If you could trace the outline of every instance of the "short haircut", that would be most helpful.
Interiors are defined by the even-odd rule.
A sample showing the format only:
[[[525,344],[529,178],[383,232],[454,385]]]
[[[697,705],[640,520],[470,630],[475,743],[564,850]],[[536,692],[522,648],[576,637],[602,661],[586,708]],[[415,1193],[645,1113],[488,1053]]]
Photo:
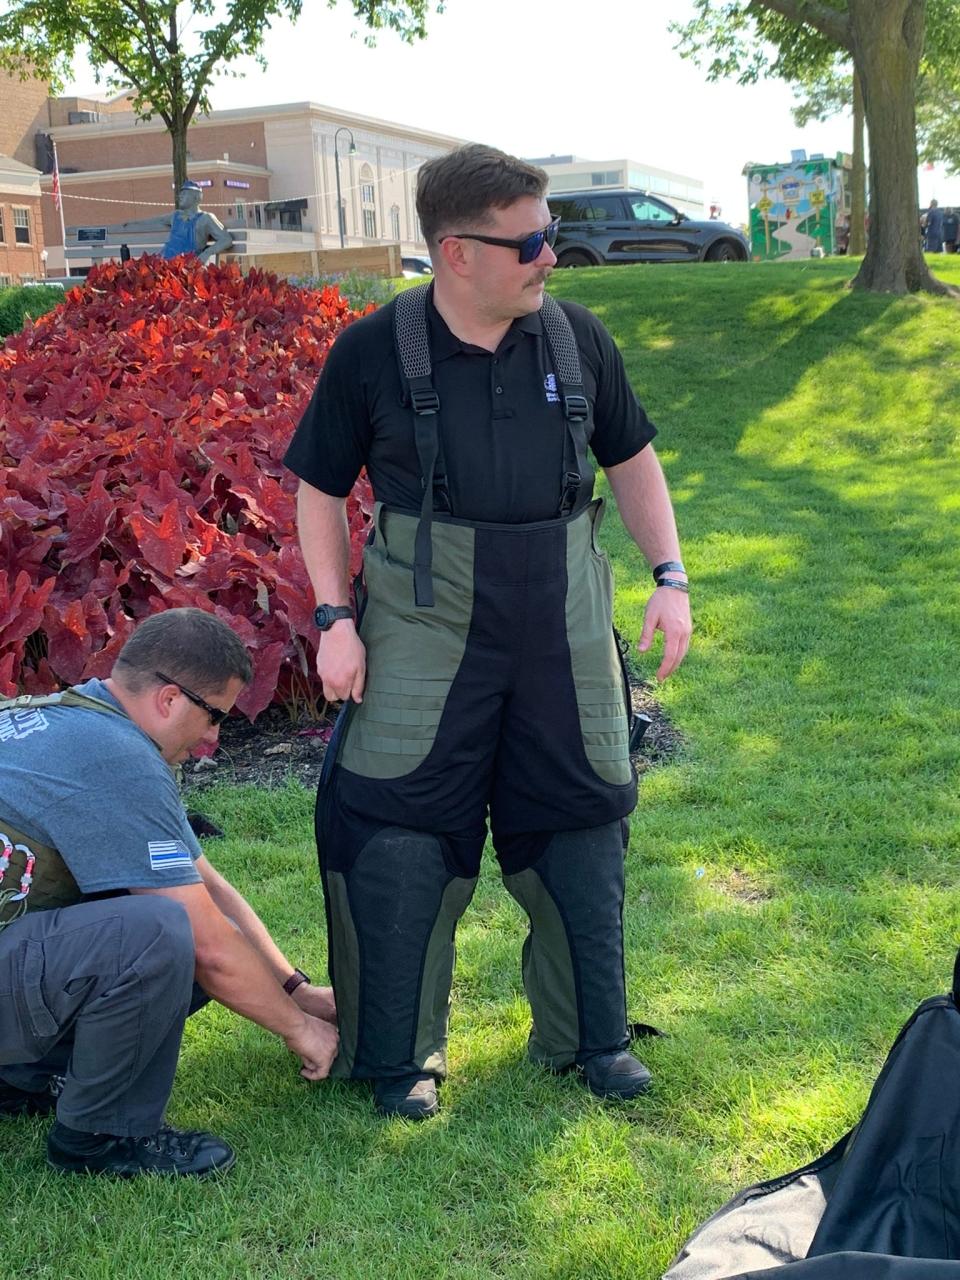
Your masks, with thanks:
[[[248,685],[252,677],[252,665],[244,644],[229,626],[212,614],[197,608],[174,608],[150,616],[141,623],[123,646],[115,662],[112,673],[129,692],[138,693],[157,681],[158,671],[202,695],[220,693],[233,677]]]
[[[505,208],[524,197],[542,198],[547,190],[548,176],[544,170],[494,148],[480,144],[469,144],[429,161],[420,168],[417,179],[416,206],[423,233],[428,245],[435,243],[439,234],[486,225],[492,221],[491,211]]]

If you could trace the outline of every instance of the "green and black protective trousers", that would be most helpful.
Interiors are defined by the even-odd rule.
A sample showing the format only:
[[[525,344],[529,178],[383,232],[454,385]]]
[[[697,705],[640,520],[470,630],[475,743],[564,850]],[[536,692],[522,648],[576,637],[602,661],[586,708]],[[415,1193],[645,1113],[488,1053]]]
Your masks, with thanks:
[[[530,930],[523,949],[523,979],[533,1015],[531,1057],[556,1069],[627,1044],[622,925],[625,819],[636,803],[636,779],[630,763],[626,680],[612,628],[612,575],[595,539],[602,505],[596,502],[572,517],[525,525],[483,525],[435,515],[432,526],[434,607],[415,607],[412,573],[417,515],[380,508],[364,559],[366,602],[360,626],[369,661],[363,702],[347,704],[331,743],[317,804],[317,835],[327,912],[331,975],[340,1019],[340,1051],[333,1074],[352,1078],[391,1078],[415,1072],[444,1073],[455,928],[474,891],[489,820],[505,886],[529,916]]]

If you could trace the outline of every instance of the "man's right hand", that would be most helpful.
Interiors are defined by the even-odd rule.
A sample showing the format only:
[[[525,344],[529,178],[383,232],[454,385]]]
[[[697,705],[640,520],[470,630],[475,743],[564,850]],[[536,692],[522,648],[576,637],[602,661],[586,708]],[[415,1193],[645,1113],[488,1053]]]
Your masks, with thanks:
[[[302,1028],[292,1035],[285,1037],[285,1042],[290,1051],[299,1057],[302,1063],[301,1076],[310,1080],[320,1080],[326,1078],[329,1074],[338,1050],[339,1036],[335,1027],[327,1021],[304,1014],[304,1022]]]
[[[316,670],[322,682],[324,697],[329,701],[343,701],[350,699],[358,703],[362,701],[366,671],[366,650],[351,619],[340,619],[319,637]]]

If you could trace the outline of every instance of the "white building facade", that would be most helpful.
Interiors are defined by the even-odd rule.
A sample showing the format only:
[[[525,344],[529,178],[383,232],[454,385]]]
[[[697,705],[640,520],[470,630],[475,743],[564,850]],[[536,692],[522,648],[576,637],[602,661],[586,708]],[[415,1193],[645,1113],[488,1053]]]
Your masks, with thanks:
[[[589,189],[606,190],[628,187],[641,190],[661,198],[696,220],[705,220],[710,212],[704,196],[704,183],[695,177],[666,170],[627,158],[596,161],[570,155],[552,155],[548,157],[531,158],[529,162],[543,168],[550,177],[549,190],[550,194]]]

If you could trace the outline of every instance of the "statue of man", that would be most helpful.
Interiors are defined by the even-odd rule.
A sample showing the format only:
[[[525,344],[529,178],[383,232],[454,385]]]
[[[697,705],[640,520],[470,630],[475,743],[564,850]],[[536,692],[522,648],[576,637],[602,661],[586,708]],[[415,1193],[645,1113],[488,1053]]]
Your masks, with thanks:
[[[108,228],[108,232],[169,228],[169,235],[159,255],[166,259],[171,259],[187,253],[195,253],[203,264],[219,253],[228,251],[233,245],[232,236],[215,215],[200,210],[203,189],[195,181],[185,180],[178,194],[176,209],[157,217],[126,222],[116,227]]]

